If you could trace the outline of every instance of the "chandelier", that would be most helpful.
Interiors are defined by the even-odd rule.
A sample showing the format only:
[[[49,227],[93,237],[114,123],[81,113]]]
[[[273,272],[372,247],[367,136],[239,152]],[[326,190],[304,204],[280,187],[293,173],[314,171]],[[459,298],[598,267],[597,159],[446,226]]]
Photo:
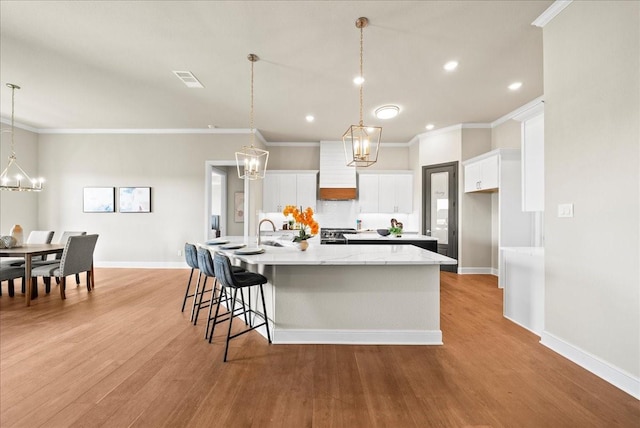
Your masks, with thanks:
[[[342,135],[346,160],[348,166],[363,167],[367,167],[373,164],[377,161],[382,127],[363,125],[363,88],[364,84],[363,63],[363,28],[367,26],[369,22],[366,17],[361,17],[356,20],[355,26],[360,29],[360,77],[359,100],[360,112],[358,125],[351,125],[347,131]]]
[[[11,150],[7,167],[3,171],[0,175],[0,189],[11,191],[41,191],[43,188],[43,178],[32,179],[17,162],[17,158],[15,154],[14,136],[15,132],[14,127],[14,110],[15,90],[21,87],[11,83],[7,83],[6,86],[12,89],[11,114],[11,127],[9,131],[11,135]]]
[[[251,63],[250,107],[250,145],[242,147],[241,151],[235,153],[237,165],[237,169],[239,178],[253,180],[264,178],[269,155],[268,151],[254,147],[255,138],[254,119],[254,63],[259,60],[258,56],[254,54],[249,54],[247,58]]]

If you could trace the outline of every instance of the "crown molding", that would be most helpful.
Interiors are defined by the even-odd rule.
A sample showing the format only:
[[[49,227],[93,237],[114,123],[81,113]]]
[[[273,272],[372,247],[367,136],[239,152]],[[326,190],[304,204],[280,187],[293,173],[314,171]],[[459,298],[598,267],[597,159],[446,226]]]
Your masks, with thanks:
[[[14,122],[14,127],[17,128],[25,130],[30,132],[37,133],[40,131],[36,128],[23,124],[19,122]],[[6,124],[7,125],[11,125],[11,120],[7,118],[1,117],[0,118],[0,123]]]
[[[317,142],[267,142],[264,144],[268,147],[319,147],[321,143]]]
[[[156,135],[183,134],[218,134],[222,135],[245,134],[251,134],[251,130],[244,128],[178,128],[156,129],[152,128],[142,129],[118,129],[114,128],[96,129],[87,128],[75,129],[51,128],[35,128],[15,121],[14,127],[22,129],[39,134],[82,134],[86,135],[109,134],[132,134],[147,135],[152,134]],[[259,130],[255,129],[254,132],[257,140],[266,145],[268,144]],[[11,125],[11,121],[3,117],[0,117],[0,122],[4,124]]]
[[[540,16],[533,21],[531,25],[543,28],[552,20],[574,0],[557,0],[549,6]]]
[[[511,112],[491,123],[491,128],[494,128],[509,120],[514,119],[518,116],[522,114],[544,102],[544,96],[540,96],[515,110]]]

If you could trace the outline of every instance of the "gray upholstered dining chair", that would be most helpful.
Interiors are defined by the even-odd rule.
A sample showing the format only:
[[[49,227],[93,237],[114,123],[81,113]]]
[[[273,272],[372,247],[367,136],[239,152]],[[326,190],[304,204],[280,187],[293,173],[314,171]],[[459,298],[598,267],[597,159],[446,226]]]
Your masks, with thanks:
[[[50,244],[54,235],[54,231],[37,231],[35,230],[30,232],[26,242],[28,244]],[[24,264],[24,258],[13,258],[13,257],[7,260],[3,260],[0,264],[2,266],[20,266]],[[37,261],[44,260],[47,256],[34,256],[32,261]]]
[[[45,231],[35,230],[30,232],[26,242],[28,244],[50,244],[54,235],[54,231]],[[0,266],[5,267],[7,266],[20,267],[24,268],[24,258],[12,258],[9,260],[1,261]],[[9,278],[9,292],[10,296],[14,296],[14,280]],[[32,259],[32,263],[42,261],[46,259],[46,256],[34,256]],[[22,287],[22,293],[25,293],[25,284],[23,280]]]
[[[86,235],[86,231],[64,231],[59,239],[58,243],[65,246],[67,241],[70,236],[82,236]],[[31,266],[36,267],[48,264],[53,264],[59,262],[62,256],[62,253],[57,253],[54,259],[47,259],[40,261],[33,261]],[[50,292],[50,277],[44,277],[45,288],[45,292],[48,293]],[[80,274],[75,275],[77,285],[81,284],[80,283]],[[57,276],[56,281],[59,285],[59,279]]]
[[[66,299],[66,276],[86,272],[87,291],[91,291],[95,287],[93,273],[93,255],[98,237],[97,233],[92,235],[70,236],[68,239],[63,252],[61,258],[58,262],[39,266],[32,269],[31,274],[31,280],[35,282],[37,276],[48,277],[55,277],[60,279],[60,293],[62,299]]]
[[[10,266],[0,266],[0,283],[5,281],[9,281],[10,283],[8,290],[10,298],[14,296],[13,280],[18,278],[22,278],[23,284],[25,280],[24,276],[25,272],[23,267]],[[2,294],[2,289],[0,285],[0,297]]]

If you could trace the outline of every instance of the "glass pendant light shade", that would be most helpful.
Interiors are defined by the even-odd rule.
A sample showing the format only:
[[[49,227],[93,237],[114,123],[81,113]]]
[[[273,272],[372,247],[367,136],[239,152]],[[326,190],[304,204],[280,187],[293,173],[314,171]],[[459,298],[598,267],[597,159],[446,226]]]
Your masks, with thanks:
[[[348,166],[363,167],[367,167],[377,162],[382,129],[381,127],[365,126],[361,125],[351,125],[347,131],[343,135],[343,142]]]
[[[367,26],[369,21],[366,17],[361,17],[356,20],[356,26],[360,31],[360,75],[363,79],[359,89],[359,95],[360,119],[358,125],[351,125],[343,135],[343,142],[347,166],[362,167],[367,167],[377,162],[382,128],[382,127],[363,125],[363,88],[364,84],[363,61],[363,28]]]
[[[7,83],[6,86],[12,89],[11,119],[10,137],[11,145],[11,152],[7,166],[0,174],[0,189],[11,191],[34,191],[38,192],[42,190],[44,180],[41,178],[31,178],[17,162],[14,145],[14,136],[15,132],[14,125],[14,112],[15,90],[21,87],[11,83]]]
[[[255,180],[264,178],[267,167],[269,152],[258,148],[254,147],[255,137],[255,131],[253,122],[254,116],[254,63],[259,60],[258,56],[254,54],[250,54],[246,57],[251,63],[250,109],[250,122],[251,144],[248,146],[243,146],[240,151],[235,153],[237,166],[238,175],[240,179],[244,179]]]

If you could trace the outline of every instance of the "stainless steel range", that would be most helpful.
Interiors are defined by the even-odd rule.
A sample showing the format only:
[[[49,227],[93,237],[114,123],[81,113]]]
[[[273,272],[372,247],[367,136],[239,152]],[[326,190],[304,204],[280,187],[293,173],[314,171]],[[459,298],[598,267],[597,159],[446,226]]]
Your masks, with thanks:
[[[343,245],[347,243],[344,234],[356,233],[356,229],[352,228],[321,228],[320,236],[321,244],[334,244]]]

